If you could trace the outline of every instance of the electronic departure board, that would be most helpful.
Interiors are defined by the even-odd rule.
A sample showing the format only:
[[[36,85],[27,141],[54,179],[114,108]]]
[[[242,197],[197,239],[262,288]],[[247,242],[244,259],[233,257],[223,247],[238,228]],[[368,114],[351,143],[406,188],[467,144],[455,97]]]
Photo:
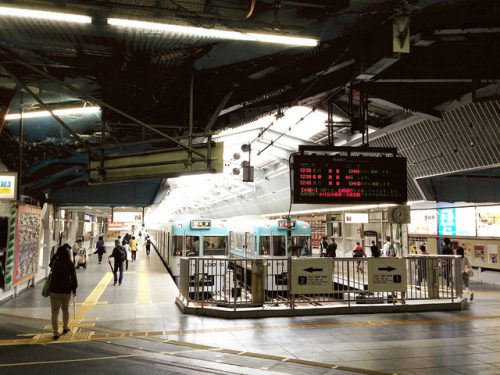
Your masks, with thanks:
[[[193,229],[210,229],[211,227],[211,220],[191,220],[190,225],[192,230]]]
[[[348,203],[378,202],[395,203],[402,203],[407,201],[407,181],[406,158],[400,157],[369,157],[365,156],[313,155],[294,155],[292,165],[293,176],[292,181],[293,203],[314,203],[318,204],[333,203],[337,204]]]

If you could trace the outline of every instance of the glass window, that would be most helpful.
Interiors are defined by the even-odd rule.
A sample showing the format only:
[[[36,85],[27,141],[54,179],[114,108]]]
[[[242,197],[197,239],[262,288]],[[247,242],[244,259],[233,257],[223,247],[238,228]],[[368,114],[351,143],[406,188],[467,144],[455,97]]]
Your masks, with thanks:
[[[276,256],[286,256],[286,241],[285,236],[273,236],[272,239],[273,251],[273,255]]]
[[[226,255],[226,236],[203,236],[203,256]]]
[[[182,243],[183,237],[181,236],[173,236],[172,239],[172,256],[182,256]]]
[[[248,233],[246,233],[246,256],[248,258],[254,257],[255,256],[254,252],[254,248],[253,243],[254,245],[253,236]]]
[[[271,254],[270,250],[271,246],[270,247],[271,241],[270,236],[261,236],[260,238],[259,251],[259,255],[263,256],[264,255],[269,255]]]
[[[311,255],[311,252],[309,244],[310,243],[309,238],[308,236],[292,236],[292,253],[294,256]]]
[[[199,256],[200,252],[200,237],[198,236],[187,236],[185,237],[186,241],[186,256]]]

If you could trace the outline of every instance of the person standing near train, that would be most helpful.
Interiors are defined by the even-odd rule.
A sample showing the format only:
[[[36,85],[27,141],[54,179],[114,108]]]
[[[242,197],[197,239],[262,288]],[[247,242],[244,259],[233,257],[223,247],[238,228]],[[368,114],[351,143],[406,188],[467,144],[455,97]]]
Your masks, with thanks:
[[[105,244],[103,238],[103,236],[100,236],[96,244],[96,251],[93,253],[96,254],[97,252],[98,256],[98,260],[99,264],[101,264],[103,255],[106,251],[105,248]]]

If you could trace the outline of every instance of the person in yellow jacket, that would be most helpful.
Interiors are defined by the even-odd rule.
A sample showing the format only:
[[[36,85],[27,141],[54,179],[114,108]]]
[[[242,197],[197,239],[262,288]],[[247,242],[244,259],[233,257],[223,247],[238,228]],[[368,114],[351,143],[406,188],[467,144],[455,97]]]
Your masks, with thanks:
[[[136,260],[136,256],[138,249],[138,242],[135,238],[135,236],[132,236],[130,242],[130,249],[132,257],[132,261],[134,261]]]

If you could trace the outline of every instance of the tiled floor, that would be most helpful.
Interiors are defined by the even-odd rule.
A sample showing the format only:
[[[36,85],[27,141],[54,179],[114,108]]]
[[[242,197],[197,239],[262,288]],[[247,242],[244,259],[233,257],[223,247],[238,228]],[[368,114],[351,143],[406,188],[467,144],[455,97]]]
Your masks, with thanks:
[[[443,312],[347,315],[230,320],[184,315],[175,306],[176,288],[155,253],[149,259],[141,251],[136,262],[130,263],[121,286],[113,286],[109,265],[105,261],[99,266],[96,256],[90,257],[88,269],[77,269],[79,280],[75,319],[71,322],[72,332],[55,342],[51,340],[49,299],[41,297],[41,284],[0,306],[0,373],[48,373],[57,372],[146,374],[166,373],[183,374],[211,373],[222,374],[231,373],[246,374],[269,373],[312,374],[382,374],[393,373],[413,375],[441,374],[500,374],[500,284],[472,284],[477,296],[467,311]]]

